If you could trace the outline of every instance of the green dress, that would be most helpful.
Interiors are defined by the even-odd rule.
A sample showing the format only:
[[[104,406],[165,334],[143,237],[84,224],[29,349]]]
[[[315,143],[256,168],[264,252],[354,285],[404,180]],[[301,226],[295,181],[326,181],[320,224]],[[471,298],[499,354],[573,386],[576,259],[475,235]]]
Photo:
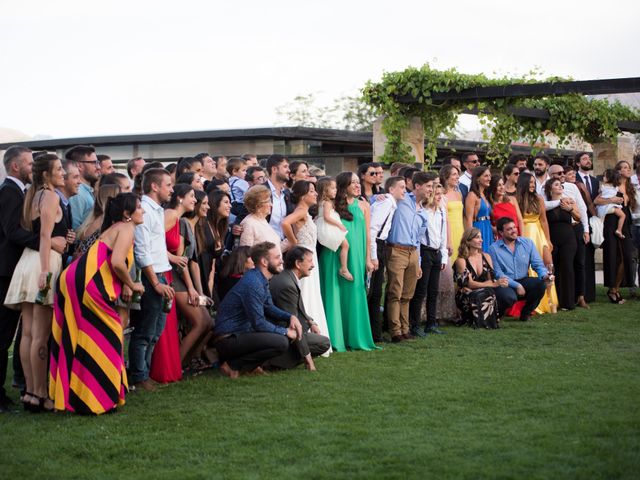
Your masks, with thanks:
[[[356,201],[347,207],[354,217],[352,221],[341,220],[348,231],[346,238],[349,244],[348,268],[355,279],[351,283],[338,274],[340,268],[339,251],[334,252],[327,248],[323,248],[320,254],[319,265],[321,292],[324,303],[331,343],[335,351],[342,352],[348,350],[372,350],[377,348],[374,343],[371,332],[368,311],[365,282],[366,258],[366,227],[364,214]]]

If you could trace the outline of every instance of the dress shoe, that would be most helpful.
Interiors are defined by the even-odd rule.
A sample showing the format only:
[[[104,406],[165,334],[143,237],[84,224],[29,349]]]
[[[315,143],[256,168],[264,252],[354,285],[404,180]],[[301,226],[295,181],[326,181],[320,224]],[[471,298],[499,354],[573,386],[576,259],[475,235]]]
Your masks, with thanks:
[[[426,333],[422,330],[419,328],[415,328],[410,331],[410,334],[414,336],[415,337],[423,338],[426,337]]]
[[[525,322],[531,319],[531,314],[522,314],[519,319],[521,319],[519,320]]]
[[[149,392],[156,392],[157,390],[150,379],[148,379],[141,382],[138,382],[134,384],[135,390],[139,391],[143,390]]]
[[[413,340],[417,337],[411,333],[406,333],[402,335],[405,340]]]
[[[395,335],[391,337],[392,344],[393,343],[399,343],[405,341],[405,340],[404,336],[400,334],[401,335]]]
[[[425,328],[425,334],[445,334],[447,333],[441,330],[436,327],[431,327],[429,328]]]

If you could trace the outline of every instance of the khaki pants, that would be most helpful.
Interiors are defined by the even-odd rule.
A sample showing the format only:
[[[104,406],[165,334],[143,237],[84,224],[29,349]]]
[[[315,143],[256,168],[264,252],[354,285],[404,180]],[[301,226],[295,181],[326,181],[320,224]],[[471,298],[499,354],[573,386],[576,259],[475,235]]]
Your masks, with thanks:
[[[409,303],[414,294],[417,280],[419,265],[419,259],[418,250],[414,248],[410,250],[391,246],[387,250],[387,308],[390,332],[392,336],[395,336],[409,333]]]

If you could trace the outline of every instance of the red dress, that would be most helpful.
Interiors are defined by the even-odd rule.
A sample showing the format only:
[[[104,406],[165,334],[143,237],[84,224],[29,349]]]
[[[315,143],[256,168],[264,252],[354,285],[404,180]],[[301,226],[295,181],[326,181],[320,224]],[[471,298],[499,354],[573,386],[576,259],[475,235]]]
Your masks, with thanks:
[[[520,235],[518,221],[517,213],[514,205],[509,202],[501,202],[499,203],[494,203],[491,214],[491,224],[495,227],[498,220],[503,217],[508,217],[514,220],[516,227],[518,231],[518,235]]]
[[[182,371],[180,357],[179,343],[178,322],[175,299],[174,299],[171,311],[167,314],[165,327],[154,349],[151,362],[150,377],[154,380],[160,383],[169,383],[181,380],[182,376]],[[180,244],[180,238],[179,219],[173,228],[166,232],[166,238],[167,250],[176,255]],[[172,272],[170,271],[166,273],[167,281],[172,282]]]
[[[491,223],[495,226],[498,220],[503,217],[508,217],[514,220],[518,235],[520,235],[519,226],[516,209],[515,209],[514,205],[509,202],[502,202],[493,204],[493,209],[491,215]],[[521,311],[525,304],[525,300],[519,300],[506,310],[505,315],[513,317],[519,317]]]

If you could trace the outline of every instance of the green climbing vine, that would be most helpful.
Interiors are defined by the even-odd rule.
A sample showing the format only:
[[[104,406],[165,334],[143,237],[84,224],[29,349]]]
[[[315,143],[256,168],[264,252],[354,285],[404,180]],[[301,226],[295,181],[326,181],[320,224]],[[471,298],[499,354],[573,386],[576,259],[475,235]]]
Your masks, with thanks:
[[[433,92],[459,91],[469,88],[567,80],[557,77],[542,79],[536,70],[520,77],[489,78],[482,74],[471,75],[459,73],[455,68],[443,71],[433,69],[427,64],[420,68],[411,67],[401,72],[386,72],[379,83],[368,82],[363,91],[363,100],[374,109],[375,114],[383,117],[382,129],[387,138],[387,144],[382,160],[386,162],[405,161],[412,159],[410,149],[402,140],[402,130],[408,126],[410,117],[421,118],[425,135],[425,155],[428,163],[435,162],[438,137],[452,137],[459,114],[472,110],[478,112],[484,138],[488,140],[487,157],[494,164],[502,164],[509,155],[512,141],[519,140],[527,142],[534,148],[536,143],[544,141],[546,134],[552,133],[558,137],[559,146],[566,146],[574,135],[590,143],[606,140],[615,142],[619,132],[617,121],[640,121],[640,111],[627,107],[616,101],[611,103],[606,100],[588,98],[579,94],[571,94],[538,98],[514,98],[483,101],[456,100],[437,104],[430,98]],[[509,112],[513,108],[534,108],[547,110],[550,114],[548,119],[516,117]],[[409,103],[401,103],[398,98],[409,95],[415,100]]]

